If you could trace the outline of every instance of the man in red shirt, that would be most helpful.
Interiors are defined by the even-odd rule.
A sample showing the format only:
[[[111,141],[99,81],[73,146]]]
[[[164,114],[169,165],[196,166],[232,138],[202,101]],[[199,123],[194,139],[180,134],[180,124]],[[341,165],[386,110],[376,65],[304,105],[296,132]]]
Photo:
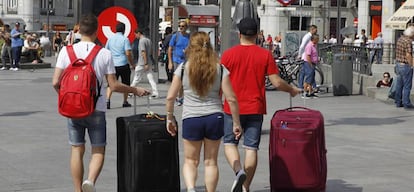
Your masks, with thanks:
[[[221,62],[230,71],[230,79],[238,100],[240,112],[241,130],[233,130],[231,113],[227,101],[224,105],[225,118],[224,116],[224,139],[226,157],[232,168],[237,175],[232,187],[232,192],[241,192],[243,187],[245,191],[248,191],[256,169],[257,163],[257,151],[259,147],[261,133],[263,120],[263,116],[266,112],[265,83],[265,75],[268,75],[271,82],[279,90],[287,92],[292,96],[296,96],[301,90],[291,86],[278,76],[278,70],[272,55],[269,51],[258,46],[255,43],[257,36],[257,24],[255,20],[251,18],[243,18],[238,25],[240,33],[240,44],[229,49],[223,53]],[[242,130],[244,134],[245,161],[243,166],[241,165],[238,145]]]

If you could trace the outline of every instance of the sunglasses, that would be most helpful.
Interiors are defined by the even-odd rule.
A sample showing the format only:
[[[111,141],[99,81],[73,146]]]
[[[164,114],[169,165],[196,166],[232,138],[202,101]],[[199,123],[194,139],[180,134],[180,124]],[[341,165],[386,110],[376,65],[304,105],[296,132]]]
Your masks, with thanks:
[[[389,76],[382,76],[385,78],[389,78]]]
[[[183,27],[182,28],[187,26],[183,25],[179,25],[179,27]]]

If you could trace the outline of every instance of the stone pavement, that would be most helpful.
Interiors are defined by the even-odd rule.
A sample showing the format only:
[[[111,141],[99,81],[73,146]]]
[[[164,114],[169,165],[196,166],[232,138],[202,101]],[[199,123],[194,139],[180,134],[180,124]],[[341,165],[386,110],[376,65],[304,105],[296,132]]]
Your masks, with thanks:
[[[325,120],[328,166],[327,192],[401,192],[414,191],[412,183],[414,179],[414,130],[412,117],[414,113],[364,96],[353,96],[335,97],[327,93],[320,95],[319,99],[302,100],[299,96],[293,99],[293,105],[305,106],[319,110],[324,114]],[[0,192],[22,191],[27,192],[73,192],[69,166],[70,147],[67,141],[66,120],[58,114],[56,104],[57,96],[51,85],[53,70],[53,69],[22,70],[17,72],[0,70]],[[115,121],[116,117],[129,115],[133,113],[133,108],[121,108],[121,94],[113,94],[112,109],[107,112],[108,134],[108,141],[105,164],[96,186],[98,192],[115,192],[117,186],[116,177],[116,130]],[[267,95],[269,114],[265,116],[258,168],[251,189],[255,192],[270,192],[268,160],[269,128],[271,116],[275,110],[288,107],[290,99],[286,93],[271,90]],[[226,162],[222,148],[219,157],[220,178],[217,191],[222,192],[228,192],[232,184],[234,176]],[[159,84],[161,99],[151,100],[151,110],[161,114],[165,113],[164,101],[168,86],[164,84]],[[197,189],[203,192],[203,168],[201,160]],[[147,112],[146,99],[138,98],[138,112]],[[182,144],[180,140],[180,161],[183,162]],[[180,108],[176,108],[176,114],[180,120]],[[88,157],[91,149],[87,148],[86,157]],[[141,86],[149,87],[148,83]],[[181,188],[185,191],[182,181]],[[55,58],[49,58],[53,63]]]

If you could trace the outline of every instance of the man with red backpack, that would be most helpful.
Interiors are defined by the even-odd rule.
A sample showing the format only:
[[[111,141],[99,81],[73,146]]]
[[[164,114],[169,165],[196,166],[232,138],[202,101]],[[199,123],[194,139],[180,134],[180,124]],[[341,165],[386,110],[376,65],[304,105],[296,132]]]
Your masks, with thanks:
[[[63,47],[58,56],[55,70],[53,78],[53,86],[59,94],[59,112],[68,118],[69,143],[72,145],[70,162],[71,166],[71,173],[75,190],[77,192],[91,192],[96,190],[94,186],[103,166],[106,141],[106,123],[105,114],[106,110],[105,93],[105,89],[102,85],[105,78],[112,91],[124,93],[132,93],[139,96],[147,95],[151,92],[139,87],[131,87],[118,82],[115,76],[115,69],[110,50],[103,48],[97,47],[94,42],[96,38],[98,25],[97,18],[93,15],[86,15],[81,18],[80,25],[80,31],[82,37],[80,42],[70,47]],[[85,132],[87,129],[92,148],[92,152],[87,179],[82,182],[84,170],[83,159],[85,148]],[[97,90],[92,90],[93,96],[92,101],[86,101],[89,99],[79,93],[77,97],[75,93],[69,93],[71,89],[76,91],[76,86],[81,86],[76,83],[78,80],[93,87],[97,85]],[[92,103],[92,112],[91,114],[79,104],[77,109],[76,104],[85,101],[85,103]],[[87,69],[88,64],[93,66],[92,72],[95,74],[83,73],[80,69]],[[95,79],[90,80],[91,77],[95,77],[97,81],[96,85],[93,83]],[[84,111],[87,117],[80,115]]]

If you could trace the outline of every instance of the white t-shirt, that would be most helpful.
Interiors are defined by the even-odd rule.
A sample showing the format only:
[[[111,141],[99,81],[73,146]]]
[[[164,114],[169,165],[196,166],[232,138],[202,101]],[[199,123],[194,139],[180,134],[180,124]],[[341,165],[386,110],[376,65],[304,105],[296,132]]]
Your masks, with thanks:
[[[97,55],[92,63],[98,80],[101,87],[100,96],[97,102],[96,110],[104,112],[106,111],[106,88],[103,84],[106,74],[116,74],[115,69],[111,53],[108,49],[102,48]],[[95,44],[91,42],[84,42],[82,41],[73,45],[73,47],[76,57],[85,59],[88,56]],[[66,47],[67,46],[63,47],[58,56],[56,64],[56,68],[65,69],[70,63],[69,57],[67,53]]]

